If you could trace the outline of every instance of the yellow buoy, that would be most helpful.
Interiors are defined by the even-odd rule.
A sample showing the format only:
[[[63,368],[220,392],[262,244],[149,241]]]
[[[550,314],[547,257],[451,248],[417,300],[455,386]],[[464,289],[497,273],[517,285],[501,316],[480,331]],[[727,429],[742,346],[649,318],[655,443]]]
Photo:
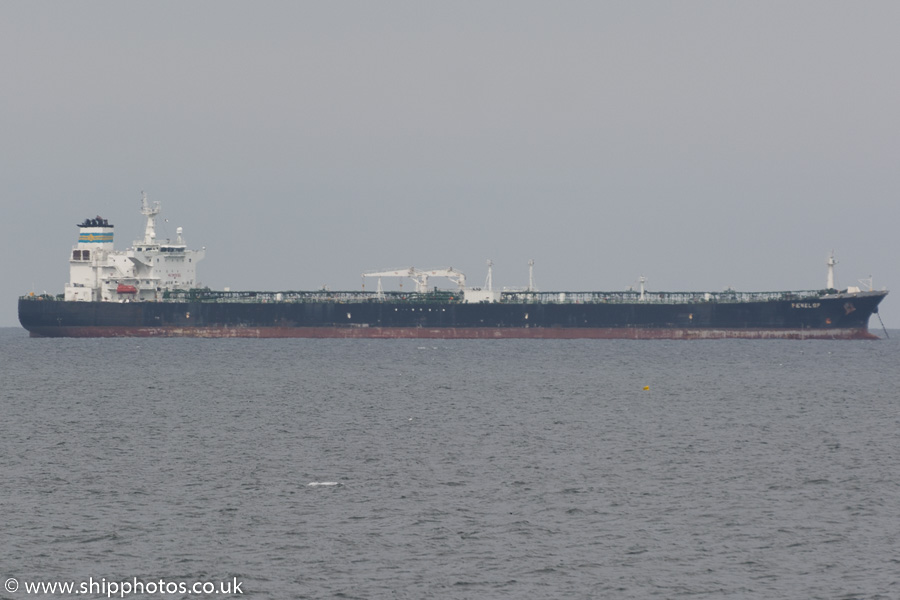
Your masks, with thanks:
[[[644,391],[648,391],[649,390],[649,386],[644,386],[643,389]]]

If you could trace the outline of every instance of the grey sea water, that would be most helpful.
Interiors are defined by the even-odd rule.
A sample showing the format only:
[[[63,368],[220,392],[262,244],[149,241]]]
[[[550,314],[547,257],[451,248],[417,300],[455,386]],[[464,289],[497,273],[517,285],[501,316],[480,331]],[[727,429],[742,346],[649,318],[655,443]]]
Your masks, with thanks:
[[[814,598],[867,599],[900,597],[900,414],[898,408],[900,337],[874,342],[784,341],[628,341],[202,340],[175,339],[31,340],[22,329],[0,329],[3,488],[0,492],[1,579],[15,578],[20,587],[2,598],[42,597],[23,591],[27,581],[241,581],[240,598]],[[125,597],[195,598],[199,595],[144,593]]]

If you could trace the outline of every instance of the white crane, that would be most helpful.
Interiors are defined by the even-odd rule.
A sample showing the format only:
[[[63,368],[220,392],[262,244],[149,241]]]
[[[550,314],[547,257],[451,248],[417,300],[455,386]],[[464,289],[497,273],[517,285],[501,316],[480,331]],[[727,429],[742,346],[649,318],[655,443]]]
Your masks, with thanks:
[[[407,268],[393,269],[381,271],[366,272],[362,274],[362,278],[371,277],[378,277],[377,297],[383,298],[383,290],[381,282],[381,277],[407,277],[413,279],[416,283],[416,292],[421,293],[426,293],[429,291],[428,284],[429,277],[445,277],[457,284],[460,290],[465,290],[465,275],[451,267],[446,268],[426,269],[417,269],[414,267]]]

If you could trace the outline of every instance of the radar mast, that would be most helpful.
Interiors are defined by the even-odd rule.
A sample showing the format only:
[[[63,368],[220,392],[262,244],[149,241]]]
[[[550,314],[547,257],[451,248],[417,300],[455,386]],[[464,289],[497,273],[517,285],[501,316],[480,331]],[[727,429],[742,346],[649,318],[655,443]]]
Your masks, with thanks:
[[[156,233],[155,232],[155,217],[160,211],[160,203],[157,201],[151,205],[147,198],[146,192],[141,191],[142,197],[141,213],[147,217],[145,232],[144,244],[155,244]]]

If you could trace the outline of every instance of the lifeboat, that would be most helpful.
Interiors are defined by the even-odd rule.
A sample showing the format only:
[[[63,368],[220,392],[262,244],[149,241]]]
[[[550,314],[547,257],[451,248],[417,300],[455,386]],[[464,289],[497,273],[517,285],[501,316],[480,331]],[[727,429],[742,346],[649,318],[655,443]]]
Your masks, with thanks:
[[[119,284],[116,290],[118,294],[137,294],[137,288],[131,285]]]

